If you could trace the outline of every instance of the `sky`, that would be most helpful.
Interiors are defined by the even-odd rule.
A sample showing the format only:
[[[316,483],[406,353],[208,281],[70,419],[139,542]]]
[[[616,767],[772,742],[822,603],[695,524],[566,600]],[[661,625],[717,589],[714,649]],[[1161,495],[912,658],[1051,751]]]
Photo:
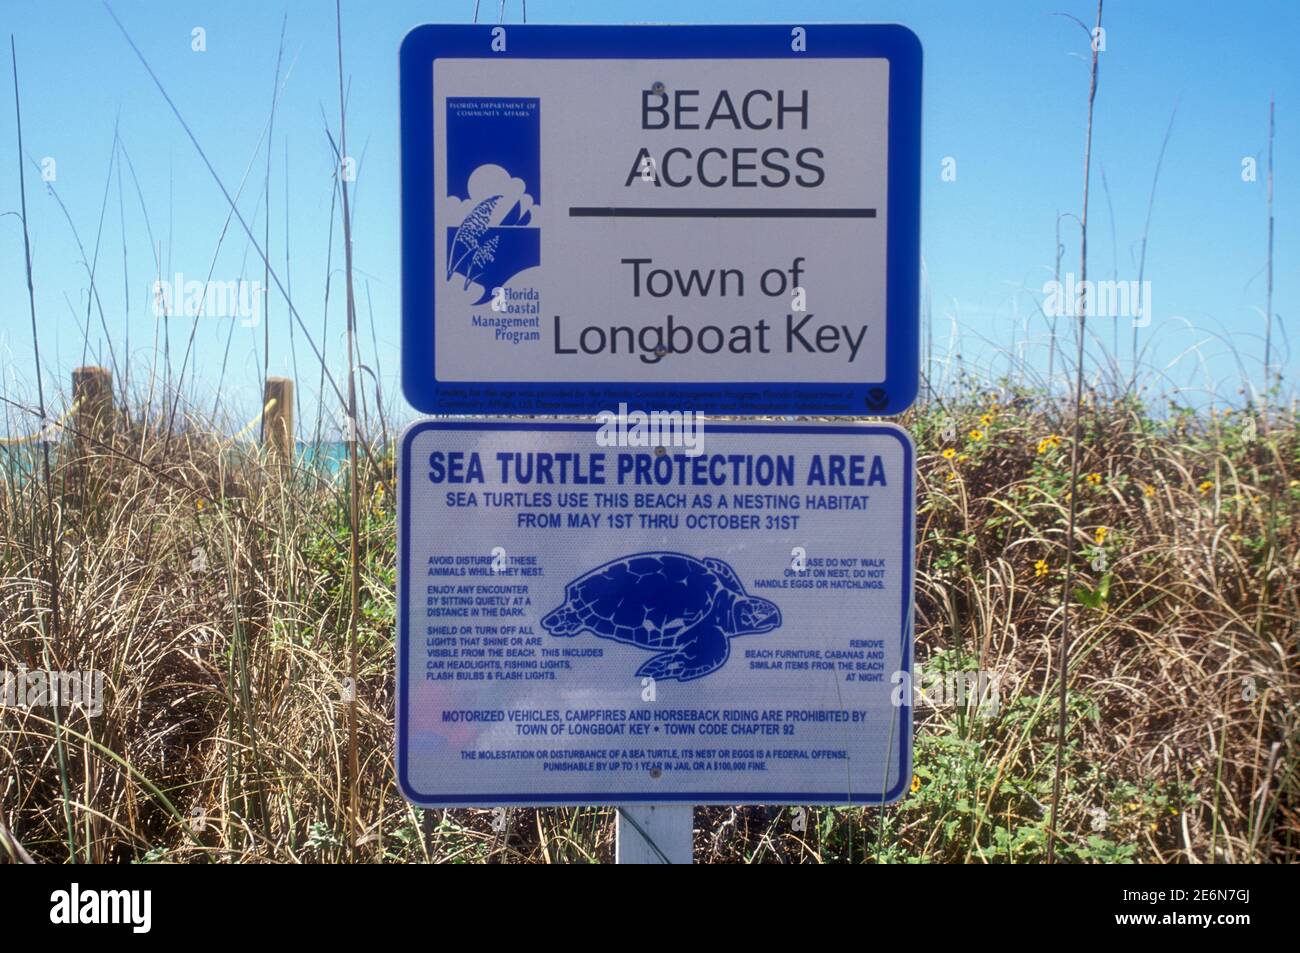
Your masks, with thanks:
[[[1288,393],[1297,362],[1284,331],[1300,289],[1300,212],[1293,169],[1300,129],[1300,78],[1291,47],[1300,30],[1300,4],[1287,0],[1234,4],[1112,0],[1106,4],[1094,133],[1089,235],[1089,277],[1135,280],[1146,228],[1145,279],[1150,281],[1151,324],[1138,331],[1149,395],[1175,395],[1188,402],[1239,399],[1240,389],[1263,386],[1268,115],[1270,95],[1276,98],[1273,368]],[[951,382],[958,368],[997,375],[1017,359],[1041,373],[1046,367],[1049,324],[1037,309],[1055,264],[1055,231],[1060,223],[1063,272],[1077,272],[1084,138],[1088,85],[1088,34],[1063,12],[1092,25],[1096,6],[1079,0],[871,2],[657,0],[653,23],[896,22],[913,29],[924,45],[922,246],[931,315],[934,383]],[[238,221],[228,223],[229,205],[164,99],[99,0],[0,0],[0,32],[17,50],[38,333],[47,389],[57,390],[77,364],[131,361],[136,373],[156,361],[164,330],[149,299],[156,274],[262,281],[264,264]],[[335,162],[325,128],[337,136],[339,109],[333,2],[309,0],[112,0],[112,8],[170,95],[231,195],[248,176],[237,205],[260,245],[266,233],[267,133],[283,27],[280,97],[270,135],[270,261],[340,382],[344,375],[341,235],[330,219]],[[355,158],[354,247],[362,357],[390,395],[398,394],[400,274],[397,51],[404,33],[420,23],[470,23],[474,0],[343,0],[348,152]],[[264,334],[270,338],[269,371],[300,378],[300,420],[314,417],[319,366],[301,329],[293,332],[281,292],[271,290],[264,326],[216,316],[199,320],[188,376],[204,404],[216,395],[232,417],[255,412],[261,391]],[[17,140],[7,43],[0,97],[0,364],[5,394],[32,396],[35,371],[19,208]],[[647,23],[642,3],[529,0],[528,23]],[[1090,372],[1116,354],[1127,377],[1133,324],[1094,321]],[[189,319],[173,319],[166,325],[175,374],[190,331]],[[500,3],[482,0],[479,22],[498,20]],[[521,23],[524,4],[510,0],[504,22]],[[1166,134],[1168,141],[1152,203],[1153,178]],[[87,306],[92,266],[98,299]],[[396,398],[395,416],[414,414]],[[193,50],[198,27],[207,48]],[[334,285],[326,313],[326,274]]]

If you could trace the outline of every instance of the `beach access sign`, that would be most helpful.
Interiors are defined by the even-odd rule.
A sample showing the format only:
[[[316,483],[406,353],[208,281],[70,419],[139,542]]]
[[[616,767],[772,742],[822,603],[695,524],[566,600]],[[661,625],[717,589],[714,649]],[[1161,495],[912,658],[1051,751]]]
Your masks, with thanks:
[[[407,35],[401,50],[403,302],[403,390],[410,404],[426,413],[591,413],[618,405],[736,414],[898,414],[912,404],[918,389],[919,198],[921,50],[915,35],[901,26],[797,25],[780,26],[422,26]]]
[[[423,420],[406,429],[399,458],[397,771],[409,800],[426,806],[627,803],[882,803],[899,797],[911,782],[911,679],[914,534],[913,445],[904,430],[891,425],[786,423],[708,424],[706,430],[677,429],[677,445],[651,447],[611,421],[540,422]]]

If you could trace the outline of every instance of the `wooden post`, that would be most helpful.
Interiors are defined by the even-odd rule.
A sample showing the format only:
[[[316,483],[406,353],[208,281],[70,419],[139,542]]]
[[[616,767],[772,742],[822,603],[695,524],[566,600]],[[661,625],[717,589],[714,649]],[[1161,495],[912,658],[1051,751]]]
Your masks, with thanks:
[[[618,808],[616,828],[616,864],[690,864],[693,860],[693,805],[665,805],[626,806]]]
[[[75,430],[74,442],[78,455],[93,452],[99,444],[110,442],[113,417],[112,374],[107,368],[93,366],[76,368],[73,372],[73,395],[75,410],[72,426]]]
[[[281,377],[268,377],[265,384],[264,407],[271,406],[265,412],[263,423],[263,444],[273,459],[278,461],[285,468],[291,467],[294,460],[294,409],[293,380]]]

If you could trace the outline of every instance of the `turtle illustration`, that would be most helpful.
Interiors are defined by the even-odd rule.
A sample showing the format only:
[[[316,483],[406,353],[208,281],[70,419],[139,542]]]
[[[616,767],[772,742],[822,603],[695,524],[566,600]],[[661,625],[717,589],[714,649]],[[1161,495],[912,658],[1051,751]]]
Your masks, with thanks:
[[[644,552],[617,559],[596,568],[566,584],[566,602],[542,618],[541,624],[552,636],[573,637],[586,630],[601,638],[628,643],[658,653],[639,667],[636,676],[691,681],[721,668],[730,655],[730,637],[769,632],[783,623],[779,607],[765,599],[748,595],[732,567],[718,558],[698,558],[674,552]]]

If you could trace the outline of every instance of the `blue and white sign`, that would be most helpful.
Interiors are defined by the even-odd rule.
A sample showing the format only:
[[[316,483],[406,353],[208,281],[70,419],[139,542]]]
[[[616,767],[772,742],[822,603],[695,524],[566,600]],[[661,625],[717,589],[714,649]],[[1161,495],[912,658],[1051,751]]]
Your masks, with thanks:
[[[913,446],[905,431],[892,425],[791,423],[709,424],[645,439],[653,417],[618,423],[425,420],[411,425],[401,441],[399,466],[397,771],[406,798],[423,806],[661,802],[878,804],[899,797],[911,780],[911,646],[914,562]]]
[[[897,414],[911,404],[918,390],[919,219],[921,48],[915,36],[903,27],[856,25],[584,27],[439,25],[416,28],[401,50],[403,241],[403,389],[412,406],[429,413],[594,413],[626,401],[634,406],[733,414]]]

